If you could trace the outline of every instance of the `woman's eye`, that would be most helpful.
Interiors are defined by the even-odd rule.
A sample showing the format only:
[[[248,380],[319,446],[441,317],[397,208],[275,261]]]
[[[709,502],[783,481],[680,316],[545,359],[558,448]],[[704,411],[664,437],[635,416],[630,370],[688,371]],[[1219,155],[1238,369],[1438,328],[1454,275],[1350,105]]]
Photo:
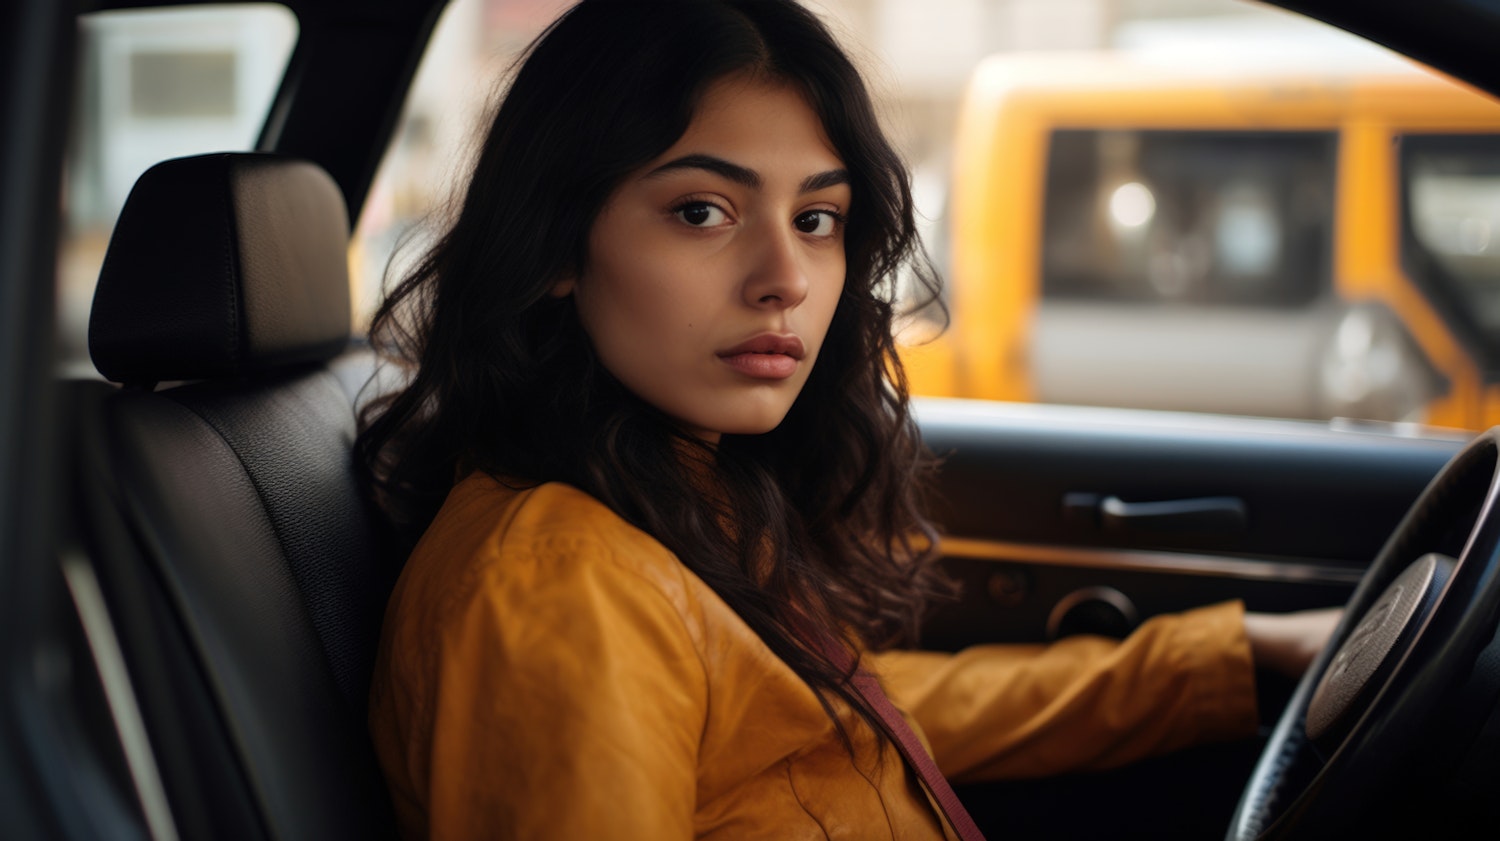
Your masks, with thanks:
[[[724,224],[727,220],[727,214],[721,209],[711,204],[702,202],[696,202],[679,207],[673,212],[677,217],[687,224],[694,227],[714,227]]]
[[[823,237],[834,235],[841,220],[838,214],[827,210],[817,210],[804,213],[794,218],[794,226],[802,233],[814,236]]]

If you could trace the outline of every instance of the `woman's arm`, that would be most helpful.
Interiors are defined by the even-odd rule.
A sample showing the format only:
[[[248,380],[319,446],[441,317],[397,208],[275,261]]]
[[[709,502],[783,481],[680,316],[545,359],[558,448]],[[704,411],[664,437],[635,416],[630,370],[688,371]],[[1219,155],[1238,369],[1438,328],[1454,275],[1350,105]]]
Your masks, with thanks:
[[[954,654],[891,651],[869,658],[894,701],[914,718],[926,736],[940,769],[957,781],[1029,778],[1111,767],[1196,744],[1251,735],[1258,724],[1250,641],[1246,636],[1242,605],[1234,602],[1151,619],[1123,641],[1092,637],[1071,637],[1049,645],[981,645]]]

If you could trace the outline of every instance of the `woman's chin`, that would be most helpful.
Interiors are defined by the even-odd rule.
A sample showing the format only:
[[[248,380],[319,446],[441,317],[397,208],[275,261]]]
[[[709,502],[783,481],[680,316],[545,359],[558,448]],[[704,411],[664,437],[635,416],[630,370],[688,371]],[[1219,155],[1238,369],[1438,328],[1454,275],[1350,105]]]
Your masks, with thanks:
[[[749,411],[719,418],[706,418],[696,422],[681,422],[682,428],[701,439],[715,444],[723,435],[744,436],[762,435],[771,431],[781,424],[787,413],[787,409],[778,411]]]

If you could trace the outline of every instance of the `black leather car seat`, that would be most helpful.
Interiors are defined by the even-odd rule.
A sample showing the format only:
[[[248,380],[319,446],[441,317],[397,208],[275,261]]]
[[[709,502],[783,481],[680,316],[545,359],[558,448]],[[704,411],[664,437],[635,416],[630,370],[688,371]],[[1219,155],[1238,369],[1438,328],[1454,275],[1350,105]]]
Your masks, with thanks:
[[[315,164],[261,154],[218,154],[163,162],[142,175],[127,201],[110,244],[90,319],[90,349],[97,369],[116,384],[76,383],[67,396],[77,435],[74,511],[113,618],[180,838],[319,839],[394,837],[394,822],[365,728],[365,699],[383,608],[397,570],[378,518],[360,492],[351,460],[356,395],[372,369],[369,353],[350,349],[347,212],[336,184]]]

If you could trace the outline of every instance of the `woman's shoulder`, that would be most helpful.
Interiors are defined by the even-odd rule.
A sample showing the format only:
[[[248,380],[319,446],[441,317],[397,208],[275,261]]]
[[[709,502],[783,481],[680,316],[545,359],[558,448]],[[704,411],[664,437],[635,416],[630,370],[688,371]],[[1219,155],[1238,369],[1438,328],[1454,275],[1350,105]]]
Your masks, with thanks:
[[[428,532],[441,536],[453,532],[478,534],[514,547],[527,544],[572,543],[601,543],[611,546],[632,545],[644,542],[660,547],[660,543],[626,521],[604,503],[582,490],[562,482],[527,482],[475,472],[455,485]]]
[[[682,566],[665,545],[629,523],[595,497],[563,482],[527,483],[475,472],[457,483],[407,563],[418,574],[434,575],[463,590],[505,588],[542,576],[552,582],[622,576],[646,581],[680,604],[687,584]]]
[[[458,482],[409,559],[386,609],[376,693],[406,693],[429,711],[445,673],[497,686],[538,676],[555,680],[558,651],[604,651],[601,640],[653,639],[670,658],[703,650],[702,591],[690,583],[691,575],[663,545],[631,526],[590,495],[562,483],[524,484],[476,474]]]

